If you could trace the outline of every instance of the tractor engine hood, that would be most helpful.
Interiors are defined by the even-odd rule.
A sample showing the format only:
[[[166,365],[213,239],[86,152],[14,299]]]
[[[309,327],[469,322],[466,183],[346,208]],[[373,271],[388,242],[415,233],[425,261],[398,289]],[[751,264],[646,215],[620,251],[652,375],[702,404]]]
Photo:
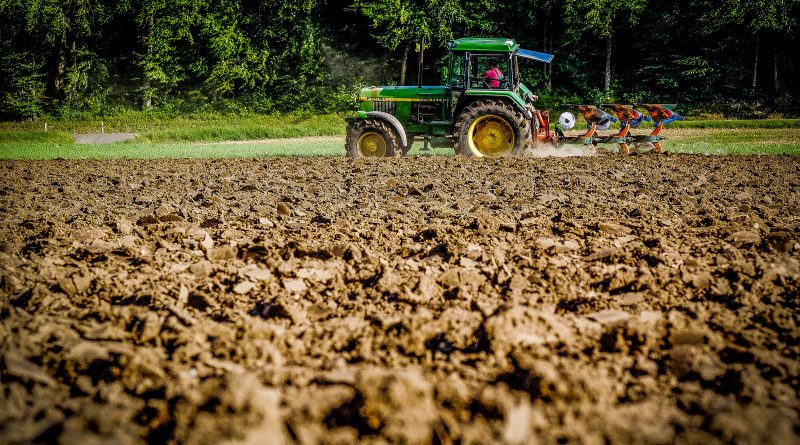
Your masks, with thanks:
[[[421,87],[413,86],[371,86],[362,88],[359,95],[359,102],[371,100],[382,100],[400,102],[416,102],[427,99],[445,99],[447,87],[441,86],[425,86]]]

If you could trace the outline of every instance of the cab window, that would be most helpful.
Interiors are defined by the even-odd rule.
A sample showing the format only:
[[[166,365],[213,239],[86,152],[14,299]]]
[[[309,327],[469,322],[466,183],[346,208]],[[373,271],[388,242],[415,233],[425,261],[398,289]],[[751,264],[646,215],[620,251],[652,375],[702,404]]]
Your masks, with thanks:
[[[451,87],[458,88],[464,88],[464,79],[466,60],[464,54],[451,53],[449,59],[446,84]]]
[[[509,84],[508,77],[510,75],[509,64],[509,58],[507,54],[483,54],[479,55],[472,55],[470,62],[470,71],[469,76],[470,88],[488,88],[497,89],[495,88],[507,89]],[[495,64],[497,68],[493,68]]]

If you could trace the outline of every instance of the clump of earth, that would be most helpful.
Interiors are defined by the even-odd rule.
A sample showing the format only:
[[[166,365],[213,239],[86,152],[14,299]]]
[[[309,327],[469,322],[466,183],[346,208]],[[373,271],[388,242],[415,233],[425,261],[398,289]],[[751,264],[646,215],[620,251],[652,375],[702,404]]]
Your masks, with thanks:
[[[647,156],[484,160],[445,157],[380,160],[318,159],[1,162],[0,175],[0,443],[376,443],[439,444],[798,443],[800,439],[798,296],[800,292],[800,160],[796,157]]]

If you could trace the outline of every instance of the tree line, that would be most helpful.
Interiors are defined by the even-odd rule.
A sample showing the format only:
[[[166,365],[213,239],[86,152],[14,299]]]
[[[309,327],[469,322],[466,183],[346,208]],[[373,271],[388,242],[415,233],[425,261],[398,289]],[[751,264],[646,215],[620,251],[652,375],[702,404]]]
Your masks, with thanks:
[[[597,102],[611,100],[680,102],[703,110],[741,116],[797,112],[800,89],[797,52],[800,0],[676,0],[669,2],[634,0],[282,0],[0,0],[0,117],[4,119],[33,118],[42,114],[109,113],[130,108],[184,111],[222,110],[231,112],[334,111],[350,108],[359,85],[415,83],[419,36],[426,37],[425,84],[439,83],[447,41],[464,36],[511,37],[527,48],[556,54],[554,64],[525,67],[524,81],[550,101]]]

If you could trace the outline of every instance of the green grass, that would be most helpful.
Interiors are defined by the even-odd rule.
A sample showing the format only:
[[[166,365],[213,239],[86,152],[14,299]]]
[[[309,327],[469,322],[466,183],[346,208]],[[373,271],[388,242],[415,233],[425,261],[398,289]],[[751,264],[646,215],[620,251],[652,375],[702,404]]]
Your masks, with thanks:
[[[223,122],[208,121],[196,122],[191,125],[174,122],[172,126],[159,129],[155,129],[139,133],[139,139],[151,142],[174,142],[247,140],[306,137],[311,136],[344,136],[345,126],[343,116],[334,115],[308,117],[292,116],[277,117],[271,116],[230,119]]]
[[[33,131],[26,130],[22,131],[0,131],[0,144],[13,143],[50,143],[71,144],[74,139],[70,133],[58,131],[50,131],[46,132],[42,131]]]
[[[294,156],[335,156],[344,154],[344,141],[333,138],[316,139],[272,141],[260,143],[234,144],[222,143],[164,143],[136,142],[112,144],[64,144],[40,143],[0,144],[0,159],[18,159],[22,160],[47,159],[120,159],[187,158],[248,158]]]
[[[800,154],[800,128],[779,129],[759,128],[742,128],[734,129],[712,128],[677,128],[670,130],[666,130],[661,133],[668,138],[662,144],[668,152],[719,155],[746,154]]]
[[[128,112],[102,119],[84,120],[56,120],[41,119],[36,122],[0,122],[0,142],[10,142],[2,135],[9,134],[17,134],[15,141],[23,141],[22,137],[28,137],[30,142],[62,142],[41,135],[53,133],[61,134],[84,133],[116,132],[137,133],[140,141],[147,142],[214,141],[278,138],[289,138],[307,136],[328,136],[345,135],[344,115],[333,114],[316,116],[295,115],[291,114],[278,116],[252,115],[232,115],[216,113],[173,116],[165,113]],[[45,121],[48,125],[49,133],[43,132]]]
[[[335,126],[318,126],[288,125],[275,126],[259,125],[242,125],[208,126],[197,128],[180,128],[147,132],[139,135],[138,140],[150,142],[180,142],[213,141],[248,140],[286,138],[294,138],[310,136],[330,136],[344,134],[344,120],[339,120]]]

